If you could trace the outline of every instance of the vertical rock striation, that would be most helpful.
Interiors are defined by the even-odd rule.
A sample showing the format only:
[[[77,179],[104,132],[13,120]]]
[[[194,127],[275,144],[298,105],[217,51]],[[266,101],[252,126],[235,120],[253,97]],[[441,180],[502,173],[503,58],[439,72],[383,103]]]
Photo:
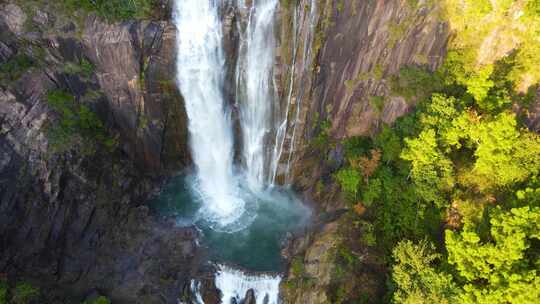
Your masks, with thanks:
[[[25,279],[41,287],[45,294],[44,303],[56,300],[78,303],[87,295],[97,292],[108,296],[116,303],[175,303],[182,286],[189,283],[191,269],[197,266],[196,231],[157,221],[143,204],[160,183],[164,174],[180,168],[189,161],[186,145],[186,119],[181,97],[174,83],[174,53],[175,30],[167,21],[146,22],[138,21],[110,24],[91,16],[76,24],[61,12],[52,9],[52,5],[19,6],[9,1],[0,5],[0,126],[0,272],[7,274],[10,280]],[[49,131],[63,119],[72,119],[70,112],[56,108],[48,101],[49,93],[61,90],[70,94],[77,105],[96,113],[108,136],[118,142],[118,148],[108,149],[92,138],[83,136],[65,150],[56,151]]]

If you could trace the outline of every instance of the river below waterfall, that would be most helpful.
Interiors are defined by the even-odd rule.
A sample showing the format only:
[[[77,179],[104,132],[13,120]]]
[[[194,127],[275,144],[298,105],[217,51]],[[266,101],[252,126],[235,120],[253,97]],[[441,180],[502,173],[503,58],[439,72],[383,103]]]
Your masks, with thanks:
[[[212,224],[206,220],[202,201],[198,194],[190,188],[190,177],[180,175],[172,179],[164,188],[161,194],[151,204],[158,214],[165,217],[174,217],[179,226],[189,226],[194,225],[200,229],[202,237],[201,246],[207,247],[213,262],[234,265],[247,270],[259,272],[278,272],[283,271],[283,260],[280,254],[281,248],[288,232],[295,232],[303,228],[309,219],[310,213],[309,209],[302,204],[290,190],[279,188],[274,188],[255,194],[251,193],[246,188],[244,198],[247,206],[246,210],[251,210],[249,217],[244,216],[244,229],[233,232],[223,232],[213,229]]]

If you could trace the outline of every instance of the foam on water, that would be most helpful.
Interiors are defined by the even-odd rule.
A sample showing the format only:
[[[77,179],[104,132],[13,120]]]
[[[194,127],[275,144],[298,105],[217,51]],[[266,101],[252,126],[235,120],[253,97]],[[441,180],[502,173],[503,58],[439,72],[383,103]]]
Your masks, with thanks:
[[[278,304],[279,285],[281,281],[281,276],[267,274],[251,275],[247,274],[242,271],[226,266],[220,264],[216,279],[216,286],[222,293],[222,303],[231,303],[234,298],[239,304],[241,299],[242,301],[251,288],[254,292],[257,304],[261,304],[265,303],[270,304]]]

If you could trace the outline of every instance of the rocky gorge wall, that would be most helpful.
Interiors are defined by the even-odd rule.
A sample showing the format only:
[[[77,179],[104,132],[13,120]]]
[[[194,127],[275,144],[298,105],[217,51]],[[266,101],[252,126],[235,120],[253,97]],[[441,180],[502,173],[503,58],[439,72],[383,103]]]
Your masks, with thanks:
[[[302,0],[296,5],[282,6],[281,17],[281,33],[277,66],[281,100],[286,99],[292,81],[291,98],[294,104],[299,104],[298,127],[294,145],[293,162],[297,162],[311,150],[310,141],[323,131],[335,140],[376,133],[383,124],[391,125],[397,118],[407,113],[413,108],[415,100],[409,100],[391,91],[392,77],[399,74],[401,67],[414,65],[433,70],[442,64],[445,57],[449,34],[448,27],[441,17],[441,7],[433,1],[390,1],[380,0],[360,1]],[[297,27],[293,26],[295,11],[297,15]],[[314,16],[310,17],[311,7],[316,7]],[[301,176],[293,172],[296,181]],[[296,39],[296,50],[292,47]],[[314,24],[314,30],[309,29]]]
[[[116,303],[173,303],[179,297],[178,290],[188,283],[197,253],[195,242],[196,230],[175,228],[174,223],[158,222],[142,204],[158,187],[166,174],[177,170],[189,162],[185,114],[180,95],[174,83],[174,28],[167,20],[108,23],[94,16],[70,17],[52,2],[44,5],[22,1],[10,1],[0,4],[0,126],[0,271],[12,283],[22,278],[42,288],[47,298],[42,302],[53,303],[57,301],[81,302],[86,295],[105,294]],[[51,130],[62,130],[60,139],[74,139],[68,143],[53,141]],[[76,110],[88,120],[73,121],[72,111]],[[63,99],[55,101],[50,93],[60,92]],[[97,114],[98,121],[84,108]],[[108,147],[100,142],[113,143]]]
[[[304,236],[291,241],[285,251],[291,262],[289,273],[282,287],[285,303],[340,303],[347,297],[365,298],[366,303],[381,301],[385,293],[385,263],[376,257],[381,254],[371,249],[357,246],[352,253],[360,263],[354,270],[345,275],[338,270],[339,248],[351,235],[360,236],[348,230],[355,230],[345,211],[348,207],[331,175],[345,161],[341,140],[357,136],[373,135],[385,124],[390,125],[398,118],[412,110],[416,101],[395,94],[391,88],[392,77],[399,74],[401,67],[412,65],[434,70],[441,65],[445,57],[450,33],[447,25],[441,18],[441,8],[435,1],[375,0],[363,1],[301,0],[288,6],[282,5],[280,43],[277,67],[282,100],[290,98],[294,107],[292,117],[297,115],[296,136],[288,136],[288,151],[291,155],[291,179],[296,189],[304,194],[306,201],[312,201],[319,215],[315,220],[314,228]],[[321,141],[325,147],[321,149]]]

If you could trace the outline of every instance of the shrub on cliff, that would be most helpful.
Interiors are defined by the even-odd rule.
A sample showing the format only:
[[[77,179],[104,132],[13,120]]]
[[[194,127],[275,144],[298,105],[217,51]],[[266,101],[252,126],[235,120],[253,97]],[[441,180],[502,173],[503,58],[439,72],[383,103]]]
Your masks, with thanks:
[[[17,304],[27,304],[37,299],[40,294],[39,290],[28,283],[24,282],[20,282],[16,284],[14,291],[12,289],[12,297],[10,303]]]
[[[109,304],[111,303],[109,299],[103,296],[101,296],[93,300],[89,300],[82,303],[83,304]]]
[[[96,145],[100,145],[111,151],[116,148],[116,141],[108,135],[103,123],[93,111],[85,105],[77,103],[74,96],[64,91],[58,90],[53,90],[48,93],[47,97],[48,105],[60,115],[58,121],[50,125],[47,130],[49,141],[49,147],[53,153],[60,153],[68,151],[76,146],[80,147],[83,154],[93,154],[96,150]]]
[[[122,21],[137,18],[146,18],[151,14],[153,9],[156,4],[156,0],[62,0],[62,5],[66,8],[71,11],[81,10],[87,13],[92,12],[97,14],[97,15],[110,21]]]
[[[34,60],[25,54],[17,54],[9,59],[6,63],[0,65],[0,85],[7,85],[11,82],[18,80],[25,72],[32,68],[35,64]]]
[[[6,304],[7,302],[7,283],[5,280],[1,279],[0,280],[0,304]]]

